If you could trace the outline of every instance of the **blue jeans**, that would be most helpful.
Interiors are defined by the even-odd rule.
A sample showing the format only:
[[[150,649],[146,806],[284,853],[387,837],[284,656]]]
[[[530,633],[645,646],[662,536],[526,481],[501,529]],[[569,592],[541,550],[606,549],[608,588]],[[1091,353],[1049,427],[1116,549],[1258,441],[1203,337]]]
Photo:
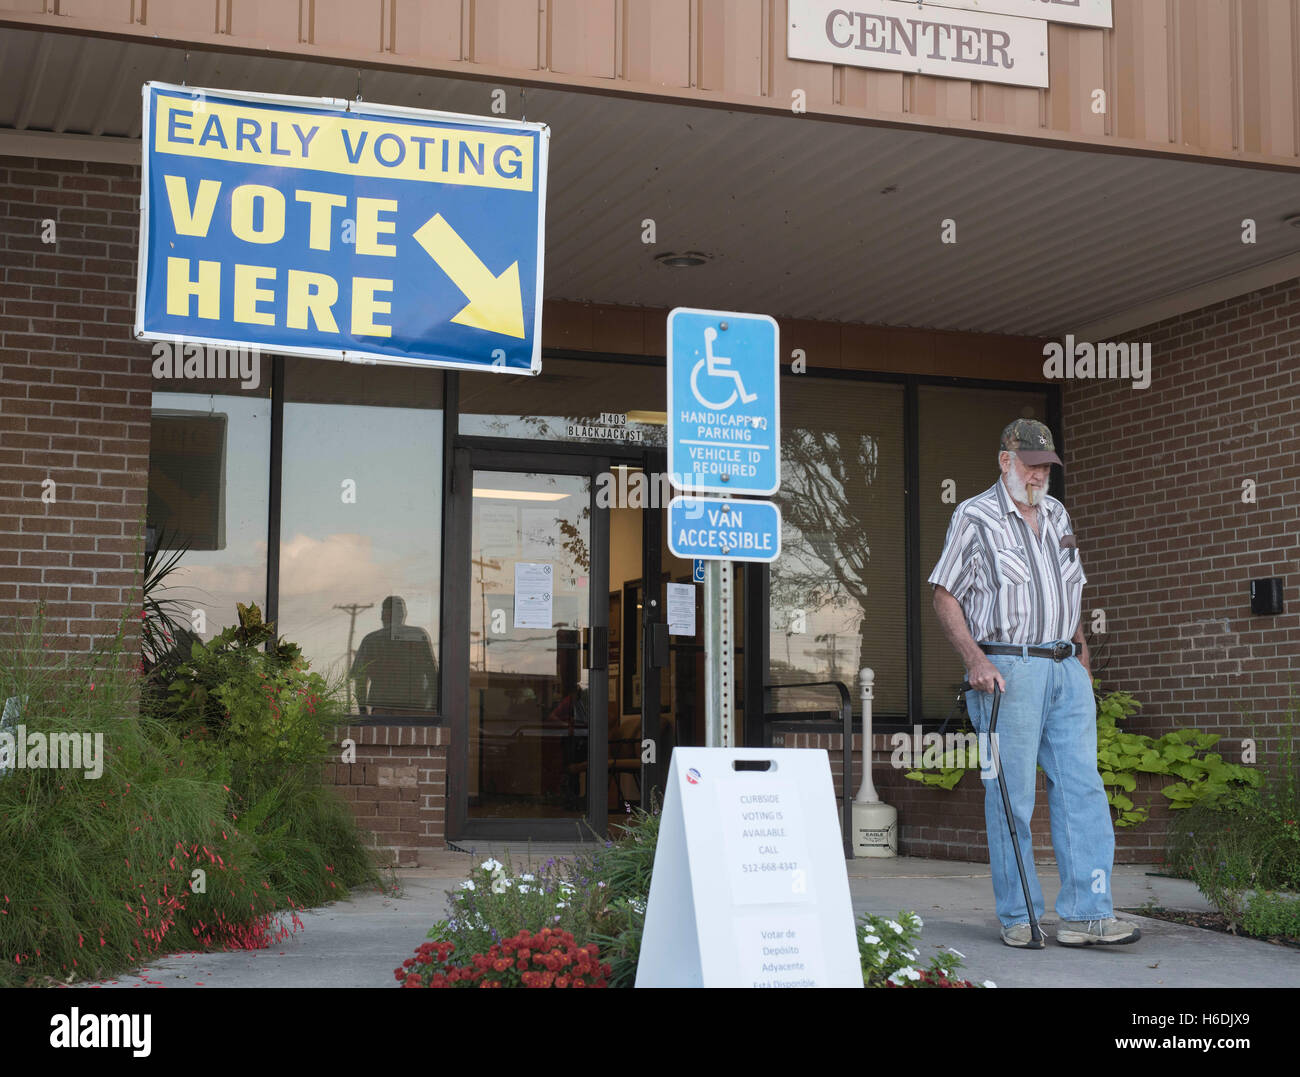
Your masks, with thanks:
[[[1044,901],[1034,866],[1030,823],[1035,801],[1036,763],[1041,765],[1046,774],[1052,841],[1058,865],[1061,886],[1055,909],[1063,921],[1105,920],[1113,916],[1111,884],[1114,850],[1114,833],[1106,794],[1097,766],[1096,711],[1091,681],[1077,657],[1057,662],[1050,658],[1018,655],[987,655],[1007,685],[999,706],[997,741],[1001,769],[1015,821],[1036,918],[1043,918]],[[981,775],[985,785],[985,816],[997,915],[1003,927],[1029,921],[1002,801],[992,766],[993,755],[986,738],[992,713],[993,694],[973,690],[967,694],[967,706],[990,768]]]

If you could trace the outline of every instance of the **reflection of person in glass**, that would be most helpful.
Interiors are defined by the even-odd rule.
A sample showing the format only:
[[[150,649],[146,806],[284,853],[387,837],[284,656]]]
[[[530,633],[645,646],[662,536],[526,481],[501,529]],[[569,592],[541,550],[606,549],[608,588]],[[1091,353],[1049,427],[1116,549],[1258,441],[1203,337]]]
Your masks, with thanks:
[[[363,715],[372,712],[387,714],[426,714],[434,712],[438,691],[438,669],[429,634],[421,627],[405,624],[407,610],[404,599],[398,596],[384,598],[381,609],[382,628],[369,633],[362,640],[349,674],[354,681],[358,712]]]

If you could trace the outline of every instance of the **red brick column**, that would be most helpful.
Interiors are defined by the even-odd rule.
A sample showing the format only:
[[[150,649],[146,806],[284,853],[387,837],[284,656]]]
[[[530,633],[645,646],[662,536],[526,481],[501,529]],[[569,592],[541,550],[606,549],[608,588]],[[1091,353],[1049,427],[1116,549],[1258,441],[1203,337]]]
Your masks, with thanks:
[[[0,157],[0,623],[31,616],[39,602],[46,602],[47,628],[61,650],[84,651],[115,629],[122,612],[139,606],[140,564],[150,448],[151,363],[149,347],[131,339],[135,302],[139,177],[137,168],[121,165]]]
[[[419,865],[422,853],[445,848],[445,831],[447,780],[447,756],[451,731],[445,726],[409,725],[351,725],[340,728],[336,742],[342,755],[344,742],[350,740],[355,748],[355,763],[336,763],[327,768],[326,779],[340,788],[359,826],[370,835],[371,845],[385,860],[399,866]]]

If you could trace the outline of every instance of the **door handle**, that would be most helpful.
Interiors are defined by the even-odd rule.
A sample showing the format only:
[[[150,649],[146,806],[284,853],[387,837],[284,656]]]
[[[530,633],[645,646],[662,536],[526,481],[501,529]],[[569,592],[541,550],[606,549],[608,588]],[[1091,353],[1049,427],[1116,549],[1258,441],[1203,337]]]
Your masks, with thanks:
[[[669,627],[667,623],[652,623],[650,627],[651,631],[651,668],[663,668],[669,665]]]
[[[585,647],[587,652],[585,658],[587,670],[600,671],[608,669],[609,635],[609,628],[604,626],[594,626],[584,631],[587,639]]]

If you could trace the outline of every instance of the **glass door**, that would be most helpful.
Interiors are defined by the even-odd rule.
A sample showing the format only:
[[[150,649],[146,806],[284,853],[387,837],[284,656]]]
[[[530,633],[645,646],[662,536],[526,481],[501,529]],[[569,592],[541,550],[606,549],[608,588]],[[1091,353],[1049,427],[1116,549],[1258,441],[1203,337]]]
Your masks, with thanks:
[[[608,466],[596,457],[537,456],[470,450],[467,464],[457,470],[470,489],[457,491],[468,558],[461,571],[469,577],[460,620],[467,628],[465,723],[463,727],[463,793],[459,793],[465,836],[574,840],[591,836],[585,824],[602,834],[606,823],[605,783],[607,744],[604,704],[608,693],[607,512],[595,503],[596,478]]]
[[[645,743],[640,789],[642,806],[649,809],[653,790],[663,796],[672,749],[679,746],[696,747],[705,744],[705,648],[703,583],[695,579],[693,561],[676,557],[669,548],[667,503],[673,493],[659,477],[667,465],[661,450],[651,450],[645,455],[650,487],[662,492],[642,513],[642,576],[635,584],[635,602],[624,601],[624,620],[628,633],[636,632],[631,648],[639,665],[640,690],[637,694]],[[734,694],[738,732],[744,730],[744,565],[733,562],[732,608]],[[636,607],[632,617],[627,612],[629,606]]]

